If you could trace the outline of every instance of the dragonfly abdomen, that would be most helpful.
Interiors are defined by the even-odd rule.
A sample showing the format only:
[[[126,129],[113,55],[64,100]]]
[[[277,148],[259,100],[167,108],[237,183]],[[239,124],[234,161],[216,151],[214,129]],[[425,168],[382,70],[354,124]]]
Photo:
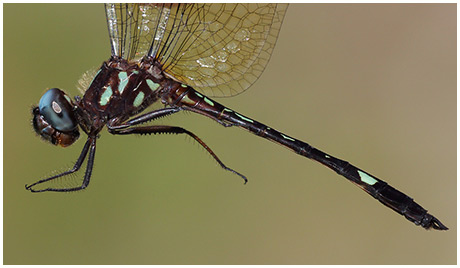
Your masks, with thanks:
[[[298,154],[321,163],[347,179],[359,187],[386,206],[392,209],[402,215],[410,221],[427,229],[448,230],[439,220],[430,214],[410,197],[394,188],[385,182],[345,161],[323,152],[300,140],[293,138],[257,121],[240,114],[197,92],[192,88],[184,85],[181,89],[175,92],[175,104],[205,115],[227,126],[239,126],[259,136],[267,139],[283,146]]]

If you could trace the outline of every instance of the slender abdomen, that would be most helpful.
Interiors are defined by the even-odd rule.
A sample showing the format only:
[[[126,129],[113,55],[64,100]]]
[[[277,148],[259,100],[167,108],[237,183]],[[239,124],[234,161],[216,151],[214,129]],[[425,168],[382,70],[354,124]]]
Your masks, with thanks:
[[[385,182],[343,160],[336,158],[317,149],[302,141],[293,138],[232,110],[197,92],[190,87],[183,85],[171,94],[174,104],[184,108],[207,116],[217,121],[226,126],[239,126],[257,135],[279,144],[301,155],[314,160],[324,165],[350,181],[378,200],[383,204],[404,216],[410,221],[427,229],[432,228],[442,230],[447,230],[448,228],[418,204],[410,197],[389,185]]]

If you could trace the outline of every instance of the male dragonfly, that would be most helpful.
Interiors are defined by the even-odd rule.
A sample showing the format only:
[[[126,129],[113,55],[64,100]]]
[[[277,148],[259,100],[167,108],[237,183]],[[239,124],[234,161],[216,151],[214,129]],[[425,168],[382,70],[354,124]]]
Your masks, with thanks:
[[[232,96],[245,90],[258,79],[268,62],[276,41],[287,8],[287,4],[106,4],[105,8],[112,55],[99,69],[82,97],[76,96],[74,101],[61,90],[56,88],[49,89],[41,98],[38,107],[33,108],[33,125],[36,132],[44,139],[55,145],[66,147],[74,143],[79,137],[79,127],[86,133],[87,139],[82,151],[72,169],[25,186],[30,192],[66,192],[84,190],[89,184],[95,157],[96,143],[100,132],[105,126],[112,135],[151,134],[162,134],[166,133],[185,134],[197,141],[218,163],[222,168],[239,176],[247,183],[246,177],[225,165],[211,149],[197,136],[184,128],[176,126],[144,124],[181,111],[190,111],[209,117],[225,127],[241,127],[254,134],[279,144],[301,155],[319,162],[344,177],[387,206],[405,217],[410,221],[427,229],[448,230],[445,226],[410,197],[370,174],[345,161],[336,158],[313,147],[226,107],[206,96]],[[86,169],[81,185],[70,187],[48,187],[46,183],[77,172],[86,160]],[[166,107],[147,112],[143,111],[159,100]]]

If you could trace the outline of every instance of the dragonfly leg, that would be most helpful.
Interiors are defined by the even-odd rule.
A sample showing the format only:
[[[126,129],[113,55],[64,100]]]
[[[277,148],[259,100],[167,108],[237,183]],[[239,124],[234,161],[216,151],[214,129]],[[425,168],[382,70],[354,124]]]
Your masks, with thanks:
[[[144,123],[155,120],[159,118],[168,116],[172,114],[183,110],[187,111],[198,112],[194,109],[190,109],[187,107],[180,107],[174,106],[176,107],[169,107],[153,111],[136,117],[122,124],[109,125],[107,126],[116,129],[120,129]],[[237,125],[237,124],[230,122],[225,122],[216,118],[211,118],[225,127],[231,127]]]
[[[157,110],[144,114],[138,116],[122,124],[117,124],[117,122],[109,122],[106,126],[111,130],[118,129],[122,129],[136,125],[144,123],[155,120],[156,119],[167,116],[180,111],[184,109],[177,107],[167,107],[169,108],[165,108]]]
[[[184,106],[183,105],[182,109],[188,111],[190,111],[196,113],[201,114],[208,117],[225,127],[240,126],[240,124],[234,123],[235,122],[225,121],[220,119],[214,116],[208,114],[208,113],[196,108]]]
[[[214,159],[222,168],[235,174],[239,176],[243,179],[245,184],[246,184],[248,180],[245,176],[238,172],[226,166],[218,157],[206,143],[205,143],[197,136],[191,132],[181,127],[171,126],[156,125],[154,126],[144,126],[136,127],[121,129],[113,128],[109,128],[109,132],[115,135],[144,134],[186,134],[191,137],[201,145]]]
[[[95,153],[96,145],[96,137],[89,137],[78,159],[73,168],[69,170],[54,176],[44,179],[38,181],[30,185],[25,186],[26,189],[32,192],[43,192],[47,191],[62,192],[68,192],[82,190],[88,186],[90,179],[94,162]],[[33,189],[32,187],[73,173],[79,170],[83,163],[88,153],[89,150],[89,156],[85,173],[83,181],[81,186],[77,187],[69,188],[48,188],[37,190]]]
[[[213,117],[214,120],[223,126],[226,127],[239,126],[239,125],[232,123],[228,123],[218,119],[214,119]]]

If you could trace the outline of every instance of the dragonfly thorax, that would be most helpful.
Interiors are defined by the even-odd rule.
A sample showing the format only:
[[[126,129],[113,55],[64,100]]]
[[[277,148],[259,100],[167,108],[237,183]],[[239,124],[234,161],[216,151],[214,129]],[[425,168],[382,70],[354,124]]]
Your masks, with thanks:
[[[153,103],[158,100],[160,92],[168,82],[159,69],[152,64],[131,63],[121,58],[113,57],[108,61],[103,63],[83,97],[77,104],[83,113],[91,117],[85,119],[87,125],[91,127],[91,132],[97,132],[110,120],[115,119],[120,122],[124,121],[130,117],[141,112]]]

